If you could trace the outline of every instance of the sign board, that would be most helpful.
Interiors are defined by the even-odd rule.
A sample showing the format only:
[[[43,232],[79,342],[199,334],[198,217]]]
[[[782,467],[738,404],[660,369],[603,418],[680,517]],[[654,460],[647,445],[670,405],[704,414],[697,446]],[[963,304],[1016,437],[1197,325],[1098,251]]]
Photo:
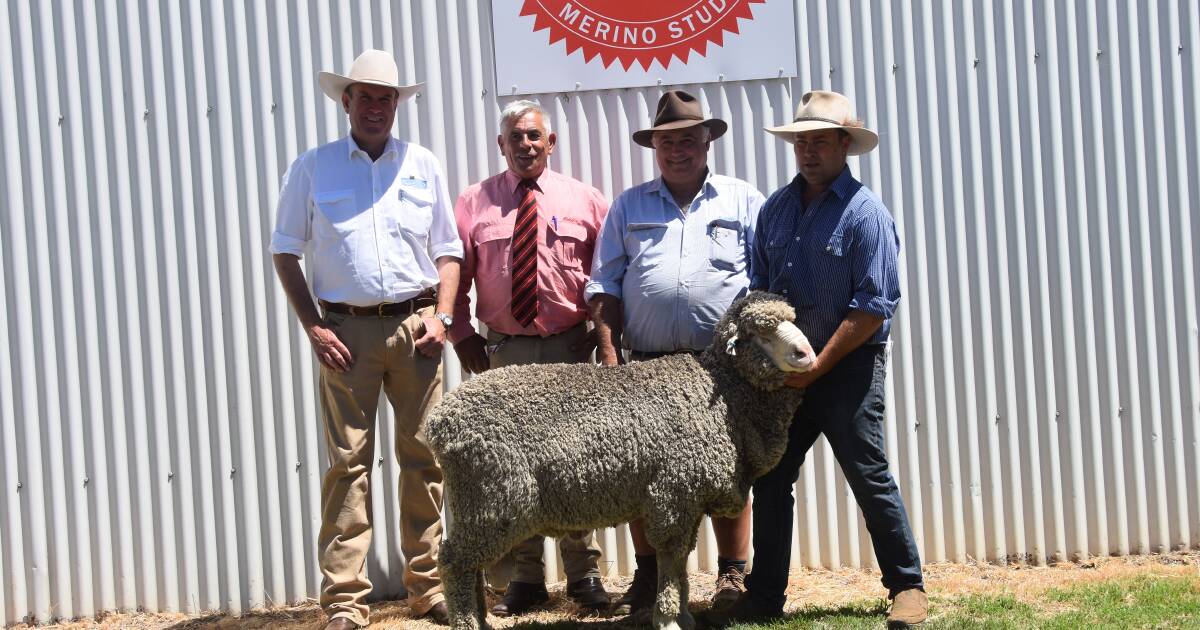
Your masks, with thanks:
[[[790,77],[796,76],[796,43],[793,0],[492,0],[494,54],[498,95],[522,94]]]

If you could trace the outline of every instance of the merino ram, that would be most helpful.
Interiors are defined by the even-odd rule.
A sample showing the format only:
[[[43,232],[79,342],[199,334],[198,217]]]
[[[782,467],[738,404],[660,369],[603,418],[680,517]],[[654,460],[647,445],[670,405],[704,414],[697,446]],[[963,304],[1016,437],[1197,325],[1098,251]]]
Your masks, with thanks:
[[[806,337],[794,326],[794,310],[777,296],[756,291],[735,302],[717,326],[712,345],[698,356],[684,354],[614,367],[574,364],[512,366],[487,372],[455,389],[430,415],[425,433],[444,470],[451,527],[439,553],[440,572],[454,630],[487,628],[482,570],[533,533],[551,536],[612,526],[642,517],[658,556],[658,590],[652,617],[655,628],[691,628],[695,624],[687,608],[686,557],[695,544],[702,515],[734,516],[744,507],[752,482],[773,467],[782,456],[791,419],[802,399],[802,391],[783,386],[787,373],[809,370],[814,356]]]

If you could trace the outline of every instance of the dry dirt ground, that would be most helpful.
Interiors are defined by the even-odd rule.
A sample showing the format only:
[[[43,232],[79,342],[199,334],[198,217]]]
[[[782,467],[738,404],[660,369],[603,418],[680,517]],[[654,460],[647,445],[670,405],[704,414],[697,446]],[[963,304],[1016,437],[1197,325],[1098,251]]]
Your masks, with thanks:
[[[1019,600],[1033,601],[1050,588],[1143,575],[1180,576],[1200,576],[1200,552],[1180,552],[1171,554],[1114,558],[1097,558],[1084,564],[1064,563],[1048,566],[1000,566],[988,564],[931,564],[924,567],[928,592],[935,601],[973,594],[1009,594]],[[258,629],[263,630],[320,630],[326,620],[314,601],[301,605],[252,611],[240,617],[218,614],[190,616],[179,614],[107,614],[98,620],[69,622],[36,627],[40,629],[80,630],[92,628],[142,630]],[[788,594],[788,610],[804,606],[833,607],[865,599],[886,597],[875,570],[842,569],[838,570],[797,570],[792,573]],[[550,607],[513,619],[489,618],[495,628],[519,627],[528,622],[561,622],[575,619],[575,607],[561,595],[562,583],[553,586]],[[380,602],[372,606],[372,629],[441,630],[445,627],[410,618],[406,605],[400,602]],[[690,578],[692,610],[704,606],[713,589],[713,575],[695,572]],[[579,621],[589,630],[612,630],[631,627],[623,618],[591,618]],[[630,578],[615,578],[605,581],[610,593],[624,592]],[[32,627],[18,624],[17,629]]]

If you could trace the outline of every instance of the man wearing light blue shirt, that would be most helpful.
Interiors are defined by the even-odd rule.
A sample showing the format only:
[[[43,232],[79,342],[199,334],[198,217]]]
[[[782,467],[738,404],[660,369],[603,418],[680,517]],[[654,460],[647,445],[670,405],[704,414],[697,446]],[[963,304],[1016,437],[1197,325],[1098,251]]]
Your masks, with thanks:
[[[584,291],[596,323],[599,361],[606,366],[620,362],[620,348],[628,349],[632,360],[646,360],[673,353],[702,351],[711,342],[715,325],[733,301],[747,292],[755,222],[765,197],[745,181],[711,173],[706,165],[709,145],[727,130],[725,121],[704,118],[696,98],[682,91],[669,91],[661,97],[653,127],[633,133],[635,143],[654,150],[661,177],[626,190],[613,203],[598,236],[591,278]],[[719,568],[714,607],[730,606],[741,592],[750,536],[749,510],[736,518],[714,518]],[[656,571],[655,552],[638,521],[630,524],[637,563],[633,585],[617,604],[617,612],[635,613],[650,607],[655,597]]]

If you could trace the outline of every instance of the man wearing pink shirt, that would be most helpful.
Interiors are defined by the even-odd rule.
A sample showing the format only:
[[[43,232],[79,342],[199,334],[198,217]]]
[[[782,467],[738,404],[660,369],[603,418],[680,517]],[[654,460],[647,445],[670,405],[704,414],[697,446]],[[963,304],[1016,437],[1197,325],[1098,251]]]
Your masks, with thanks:
[[[505,365],[587,362],[595,344],[587,325],[589,317],[583,291],[589,278],[595,240],[609,205],[597,189],[546,168],[556,142],[545,111],[532,101],[516,101],[503,108],[497,141],[509,169],[468,188],[459,197],[455,209],[458,231],[465,247],[458,294],[449,335],[464,368],[473,374]],[[600,579],[597,563],[601,553],[591,532],[570,535],[558,540],[568,581],[567,595],[585,609],[605,609],[610,603]],[[496,616],[517,615],[548,600],[543,568],[543,538],[539,535],[518,545],[510,554],[516,568],[502,601],[491,609]],[[470,320],[470,291],[473,281],[476,293],[475,316],[489,328],[486,339],[475,331]]]

